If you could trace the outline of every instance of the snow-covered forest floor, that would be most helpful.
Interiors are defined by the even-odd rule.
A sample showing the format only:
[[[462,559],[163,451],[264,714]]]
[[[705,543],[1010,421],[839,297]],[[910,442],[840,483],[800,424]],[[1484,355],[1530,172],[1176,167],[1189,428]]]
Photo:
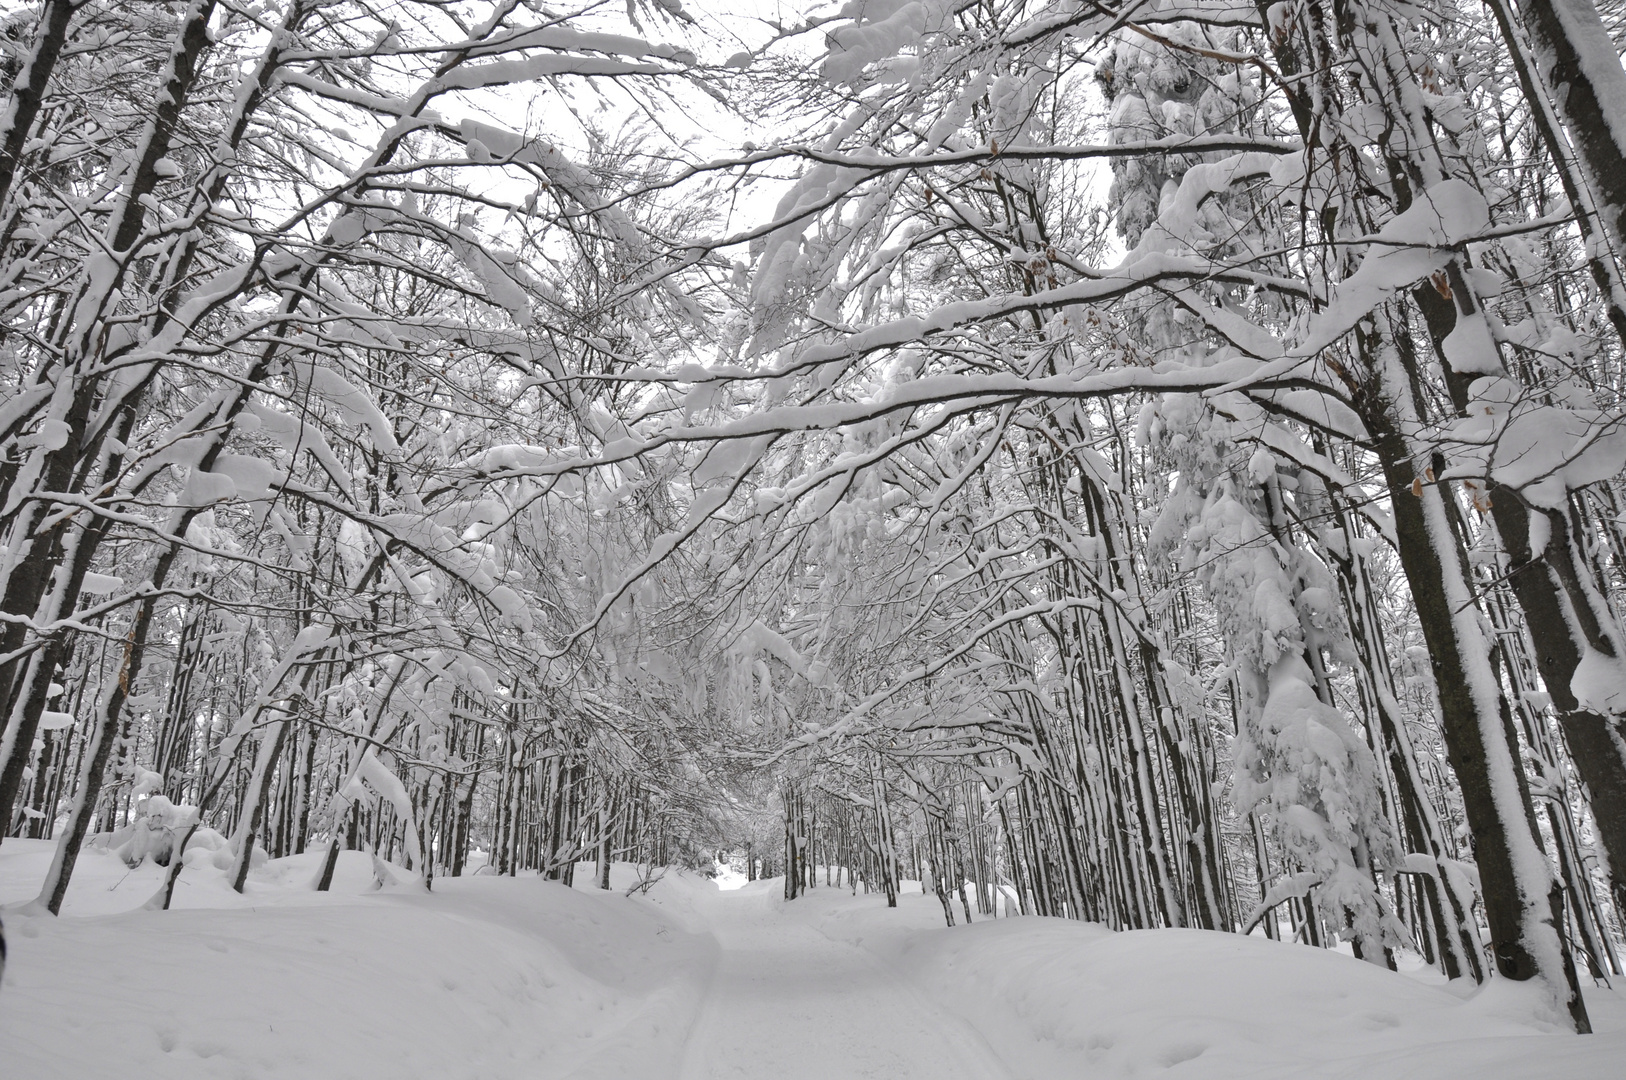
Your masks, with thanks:
[[[574,890],[534,876],[440,879],[432,892],[375,887],[367,855],[344,852],[331,893],[310,891],[314,854],[275,860],[256,870],[241,896],[209,872],[182,875],[170,913],[141,911],[163,873],[92,852],[75,878],[60,919],[10,915],[11,959],[0,994],[0,1057],[7,1080],[119,1077],[769,1077],[1106,1078],[1139,1076],[1448,1078],[1616,1078],[1626,1051],[1626,998],[1613,990],[1587,990],[1595,1035],[1575,1038],[1541,1017],[1536,991],[1499,979],[1472,993],[1430,982],[1430,972],[1393,974],[1335,952],[1190,929],[1111,932],[1091,924],[1029,916],[944,928],[938,902],[910,883],[893,911],[881,896],[821,886],[786,904],[777,879],[725,891],[700,876],[670,870],[644,895],[625,896],[638,868],[617,863],[611,892],[591,890],[585,866]],[[0,855],[0,905],[30,898],[51,845],[12,841]]]

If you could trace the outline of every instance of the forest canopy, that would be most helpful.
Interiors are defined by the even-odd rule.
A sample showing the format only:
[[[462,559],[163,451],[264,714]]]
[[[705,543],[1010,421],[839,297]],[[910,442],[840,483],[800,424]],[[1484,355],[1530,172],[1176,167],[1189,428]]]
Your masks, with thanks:
[[[1379,966],[1410,950],[1451,978],[1534,980],[1584,1033],[1584,985],[1620,974],[1626,914],[1626,75],[1620,0],[856,0],[819,6],[550,5],[534,0],[41,0],[0,15],[0,835],[57,842],[36,907],[55,914],[86,847],[244,881],[257,862],[310,849],[364,849],[419,888],[479,865],[570,878],[579,862],[699,863],[728,848],[796,893],[831,865],[894,899],[904,877],[926,880],[949,921],[1011,909],[1130,928],[1191,927],[1340,943]]]

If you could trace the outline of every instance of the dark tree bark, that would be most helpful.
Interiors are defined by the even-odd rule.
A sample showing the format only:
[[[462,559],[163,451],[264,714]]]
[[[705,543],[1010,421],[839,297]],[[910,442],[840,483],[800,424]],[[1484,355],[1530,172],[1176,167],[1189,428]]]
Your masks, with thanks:
[[[1463,533],[1450,519],[1456,507],[1430,480],[1429,462],[1418,462],[1404,433],[1407,418],[1418,415],[1411,387],[1394,381],[1417,366],[1403,357],[1399,339],[1378,340],[1364,329],[1357,336],[1370,378],[1364,390],[1365,421],[1381,463],[1389,492],[1402,567],[1412,595],[1432,664],[1448,758],[1458,778],[1467,822],[1471,831],[1496,965],[1501,974],[1515,980],[1543,979],[1564,1002],[1578,1031],[1591,1031],[1572,960],[1561,936],[1562,893],[1546,861],[1511,714],[1495,670],[1500,660],[1478,624],[1458,539]]]
[[[1568,130],[1612,245],[1618,254],[1626,254],[1626,109],[1626,72],[1592,0],[1518,0],[1519,13],[1530,38],[1540,74]],[[1510,51],[1518,52],[1517,41],[1508,41]]]
[[[10,104],[0,125],[0,203],[4,201],[11,188],[28,137],[38,113],[45,91],[66,38],[71,16],[80,4],[74,0],[46,0],[29,56],[14,82]]]

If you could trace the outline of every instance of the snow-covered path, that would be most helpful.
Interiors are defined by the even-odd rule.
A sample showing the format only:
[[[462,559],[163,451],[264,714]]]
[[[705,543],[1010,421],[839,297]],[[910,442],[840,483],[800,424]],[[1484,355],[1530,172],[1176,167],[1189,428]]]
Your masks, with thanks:
[[[680,1080],[722,1080],[733,1077],[771,1077],[782,1080],[836,1075],[855,1078],[929,1076],[936,1080],[1005,1080],[1010,1076],[973,1030],[888,970],[864,948],[829,938],[805,922],[790,917],[767,890],[721,892],[696,906],[720,945],[717,964],[683,1056]]]
[[[0,1077],[4,1080],[514,1080],[786,1080],[879,1077],[895,1080],[1365,1080],[1619,1080],[1626,1055],[1626,993],[1588,986],[1588,1007],[1601,1034],[1579,1038],[1546,1019],[1537,989],[1498,978],[1480,991],[1390,972],[1329,950],[1195,930],[1122,931],[1058,919],[1000,917],[945,929],[939,904],[911,882],[894,909],[880,896],[821,886],[786,904],[779,879],[722,892],[707,877],[674,871],[641,892],[639,868],[617,864],[608,893],[592,887],[592,866],[579,868],[576,888],[533,877],[468,876],[436,881],[434,891],[376,887],[368,855],[343,852],[331,892],[311,890],[321,851],[273,861],[253,872],[241,896],[215,871],[183,874],[172,911],[143,911],[165,870],[150,864],[134,870],[106,851],[88,851],[61,918],[25,914],[11,905],[31,899],[53,850],[49,842],[12,839],[0,849],[0,900],[11,950],[0,993]]]

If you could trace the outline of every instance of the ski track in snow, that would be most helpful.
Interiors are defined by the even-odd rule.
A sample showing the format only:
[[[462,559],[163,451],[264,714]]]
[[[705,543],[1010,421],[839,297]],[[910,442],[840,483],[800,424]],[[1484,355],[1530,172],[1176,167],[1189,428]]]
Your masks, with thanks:
[[[837,1075],[850,1078],[928,1076],[936,1080],[1009,1080],[1010,1076],[976,1032],[884,968],[878,960],[858,946],[833,940],[809,925],[787,918],[770,893],[754,890],[719,894],[702,905],[720,948],[718,962],[684,1052],[679,1080],[724,1080],[731,1077],[773,1077],[779,1080]]]

